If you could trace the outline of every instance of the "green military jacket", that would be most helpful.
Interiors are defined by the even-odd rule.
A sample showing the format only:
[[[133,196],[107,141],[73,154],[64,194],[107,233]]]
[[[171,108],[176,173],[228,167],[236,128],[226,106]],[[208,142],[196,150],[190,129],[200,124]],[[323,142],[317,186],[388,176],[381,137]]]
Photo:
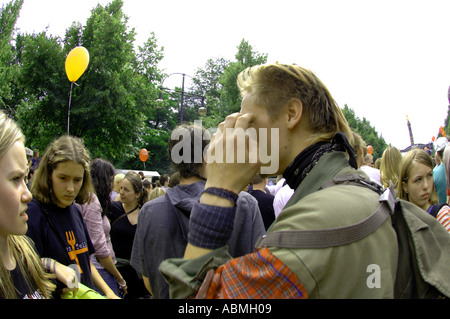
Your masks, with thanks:
[[[366,238],[350,244],[337,247],[316,249],[292,249],[269,247],[270,251],[296,273],[299,280],[304,286],[310,298],[393,298],[394,286],[397,268],[398,247],[396,234],[389,219],[384,224]],[[355,224],[366,218],[379,207],[379,195],[370,189],[351,185],[339,185],[320,190],[321,186],[336,176],[355,171],[348,164],[348,160],[344,152],[334,152],[325,154],[299,186],[277,219],[268,232],[274,232],[290,230],[313,230],[333,228]],[[358,174],[365,175],[362,171],[357,170]]]
[[[315,249],[292,249],[268,247],[273,254],[280,259],[295,273],[307,292],[309,298],[392,298],[397,267],[397,259],[398,249],[395,231],[388,219],[385,223],[370,235],[360,241],[339,247]],[[323,155],[319,161],[300,185],[268,232],[291,230],[323,229],[354,224],[364,219],[377,209],[379,202],[379,195],[371,190],[362,187],[346,185],[332,187],[321,190],[321,186],[336,176],[355,170],[348,165],[348,158],[344,152],[334,152]],[[171,286],[171,297],[183,298],[191,295],[200,287],[201,279],[209,268],[216,267],[230,258],[226,252],[226,248],[220,248],[194,260],[169,260],[161,263],[160,270]],[[356,172],[364,174],[361,170]]]

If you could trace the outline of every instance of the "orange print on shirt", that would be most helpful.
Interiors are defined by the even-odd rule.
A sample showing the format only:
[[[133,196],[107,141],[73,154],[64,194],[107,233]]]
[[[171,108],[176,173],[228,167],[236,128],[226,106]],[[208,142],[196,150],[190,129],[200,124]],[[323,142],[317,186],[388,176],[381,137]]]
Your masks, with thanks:
[[[70,232],[65,232],[66,238],[69,245],[71,246],[72,250],[68,253],[70,260],[71,260],[75,261],[79,269],[81,275],[82,272],[83,273],[82,269],[81,269],[77,255],[81,254],[88,251],[88,248],[86,247],[79,249],[75,249],[76,241],[73,231],[68,231]]]

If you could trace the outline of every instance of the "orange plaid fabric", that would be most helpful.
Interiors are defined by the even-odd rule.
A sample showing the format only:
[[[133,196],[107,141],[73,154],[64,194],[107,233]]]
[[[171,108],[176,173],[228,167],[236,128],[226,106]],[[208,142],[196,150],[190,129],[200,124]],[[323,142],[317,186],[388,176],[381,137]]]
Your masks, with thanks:
[[[279,259],[271,253],[266,247],[253,253],[232,260],[216,269],[215,273],[209,280],[205,280],[203,286],[209,285],[208,289],[199,289],[207,292],[202,296],[197,295],[197,298],[204,298],[213,299],[215,298],[228,299],[307,299],[307,293],[304,287],[298,280],[296,275]]]

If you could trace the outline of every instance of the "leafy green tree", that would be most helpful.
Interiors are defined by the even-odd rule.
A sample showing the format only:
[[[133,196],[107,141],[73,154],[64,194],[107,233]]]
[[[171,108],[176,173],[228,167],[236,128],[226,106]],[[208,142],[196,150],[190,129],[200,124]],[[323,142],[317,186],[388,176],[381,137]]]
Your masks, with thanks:
[[[70,84],[65,73],[64,63],[67,55],[75,46],[84,46],[90,53],[89,67],[72,88],[70,120],[70,134],[83,138],[93,157],[103,157],[111,160],[117,168],[145,169],[138,156],[140,148],[145,148],[151,153],[144,167],[149,170],[157,170],[162,173],[170,171],[170,160],[167,150],[170,133],[179,121],[180,88],[176,94],[163,92],[164,103],[157,101],[160,93],[159,86],[166,75],[157,66],[164,56],[164,48],[160,48],[153,32],[143,45],[135,48],[135,30],[128,27],[128,17],[123,13],[123,0],[115,0],[104,6],[98,5],[93,8],[85,26],[78,22],[73,22],[66,31],[64,38],[49,36],[46,31],[35,34],[17,34],[13,39],[13,30],[23,1],[16,0],[2,8],[0,19],[0,107],[15,116],[25,133],[29,147],[43,149],[56,137],[66,133]],[[267,54],[257,53],[247,41],[242,40],[237,49],[235,60],[231,61],[221,58],[208,60],[204,68],[198,69],[191,88],[186,88],[184,120],[189,122],[201,118],[206,128],[216,127],[226,116],[240,109],[241,99],[236,80],[239,73],[246,68],[267,62]],[[374,157],[380,156],[387,144],[366,119],[360,120],[347,105],[343,110],[350,124],[374,149]],[[206,116],[199,117],[198,110],[202,101],[197,96],[204,96],[207,109]]]
[[[143,131],[145,118],[140,106],[136,104],[136,100],[133,93],[136,82],[133,77],[134,71],[132,67],[134,56],[133,44],[135,35],[134,30],[128,30],[127,23],[128,19],[122,11],[122,1],[115,0],[104,7],[100,5],[93,9],[81,36],[81,43],[90,53],[90,62],[87,72],[80,78],[72,96],[71,119],[71,134],[82,137],[94,157],[103,156],[112,161],[128,157],[134,153],[138,153],[138,149],[133,145]],[[69,35],[77,34],[77,29],[69,30]],[[70,37],[64,41],[68,43],[75,42]],[[64,51],[69,52],[73,47],[67,47]]]
[[[12,1],[6,5],[2,5],[0,13],[0,109],[4,109],[9,115],[14,115],[15,109],[11,102],[13,81],[16,77],[18,72],[18,65],[14,63],[14,59],[13,48],[11,44],[15,25],[19,16],[20,10],[23,4],[23,0],[19,0],[15,1]]]
[[[176,122],[171,108],[161,108],[156,101],[158,91],[157,87],[164,75],[158,68],[158,63],[163,57],[163,49],[159,49],[153,32],[144,44],[136,49],[133,44],[135,37],[135,32],[127,26],[128,18],[122,11],[123,1],[114,0],[106,6],[98,5],[92,10],[85,27],[76,21],[67,30],[64,39],[48,36],[46,32],[30,35],[17,35],[12,49],[14,61],[18,66],[17,87],[14,104],[18,109],[17,118],[25,132],[30,147],[43,149],[56,137],[66,133],[70,84],[65,73],[65,57],[74,47],[82,45],[90,52],[90,62],[88,68],[73,87],[71,100],[70,121],[70,134],[83,138],[93,157],[103,157],[109,159],[117,166],[121,165],[125,168],[142,168],[138,157],[139,149],[146,147],[157,161],[167,165],[167,157],[154,155],[152,151],[154,145],[160,145],[168,135],[163,133],[173,128]]]
[[[223,76],[225,70],[231,61],[223,58],[209,58],[204,67],[197,69],[193,81],[194,85],[189,90],[194,94],[206,97],[205,98],[205,106],[207,110],[206,116],[201,116],[202,123],[205,128],[217,127],[224,118],[221,113],[221,106],[220,91],[222,86],[219,80],[221,76]]]
[[[206,116],[201,117],[203,124],[206,128],[214,128],[230,114],[240,110],[241,102],[240,92],[237,86],[237,77],[239,73],[248,67],[268,62],[267,61],[267,54],[261,54],[253,50],[252,46],[248,42],[243,39],[237,48],[237,52],[235,56],[236,61],[231,61],[221,58],[209,59],[204,68],[198,68],[195,75],[193,88],[189,89],[195,94],[205,96],[207,112]]]
[[[160,172],[167,172],[170,168],[170,160],[167,151],[168,142],[170,137],[169,132],[178,124],[178,116],[174,111],[176,108],[177,103],[168,99],[164,99],[165,103],[157,101],[160,92],[159,87],[161,82],[165,75],[157,67],[158,63],[163,59],[163,48],[159,49],[154,32],[150,36],[143,46],[138,48],[134,65],[135,92],[136,104],[142,106],[143,111],[145,118],[145,126],[139,140],[136,144],[138,148],[145,148],[149,153],[149,157],[145,165],[146,169],[156,170]],[[117,163],[120,167],[124,167],[143,170],[144,165],[139,158],[138,153],[134,153],[128,160]]]
[[[66,129],[69,86],[63,85],[68,82],[64,72],[64,54],[62,50],[62,43],[58,37],[47,36],[45,31],[38,34],[18,36],[20,40],[16,42],[16,56],[21,66],[17,80],[19,84],[16,91],[24,93],[15,94],[19,99],[16,117],[27,137],[28,143],[34,148],[45,149],[46,145],[56,137],[65,133]]]
[[[381,157],[384,151],[388,145],[386,143],[383,137],[378,135],[378,133],[375,129],[366,118],[361,119],[357,117],[353,109],[349,108],[346,104],[342,110],[350,126],[354,131],[360,135],[367,145],[371,145],[373,148],[373,155],[374,159]]]
[[[222,105],[220,109],[220,114],[224,117],[229,114],[234,113],[239,111],[241,106],[241,101],[240,92],[236,82],[238,74],[245,69],[252,66],[267,63],[267,54],[261,54],[253,50],[252,46],[244,38],[237,48],[238,50],[235,56],[236,61],[230,62],[228,66],[225,69],[223,74],[220,78],[219,81],[222,86],[219,91]]]
[[[168,153],[168,142],[170,138],[171,130],[163,129],[150,129],[143,138],[146,148],[149,152],[149,158],[146,163],[146,167],[148,170],[151,166],[151,170],[155,170],[161,173],[171,173],[171,161],[170,157]],[[143,163],[137,160],[131,165],[128,166],[137,169],[143,169]]]

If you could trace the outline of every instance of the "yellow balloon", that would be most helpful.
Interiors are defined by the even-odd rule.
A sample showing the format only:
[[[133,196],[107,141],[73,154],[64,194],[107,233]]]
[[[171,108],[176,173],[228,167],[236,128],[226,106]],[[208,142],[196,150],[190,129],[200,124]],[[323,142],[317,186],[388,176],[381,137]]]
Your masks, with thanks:
[[[68,55],[66,59],[65,66],[67,76],[70,82],[74,82],[78,80],[85,71],[89,63],[89,53],[86,48],[80,46],[71,50]]]

